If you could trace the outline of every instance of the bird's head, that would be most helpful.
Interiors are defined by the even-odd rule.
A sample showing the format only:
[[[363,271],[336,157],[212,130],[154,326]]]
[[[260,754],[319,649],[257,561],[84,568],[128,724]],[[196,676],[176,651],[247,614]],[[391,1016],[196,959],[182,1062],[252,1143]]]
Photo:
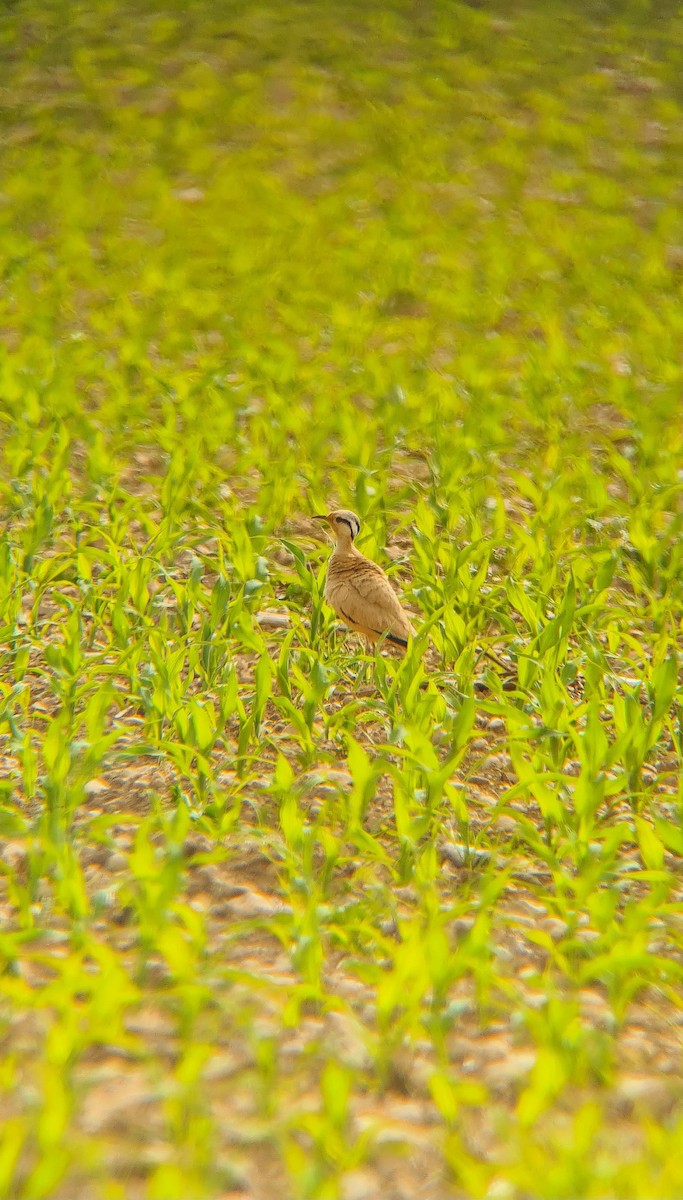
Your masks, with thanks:
[[[358,535],[361,526],[358,516],[350,510],[341,509],[332,511],[325,515],[316,515],[312,519],[328,524],[339,545],[348,541],[352,543]]]

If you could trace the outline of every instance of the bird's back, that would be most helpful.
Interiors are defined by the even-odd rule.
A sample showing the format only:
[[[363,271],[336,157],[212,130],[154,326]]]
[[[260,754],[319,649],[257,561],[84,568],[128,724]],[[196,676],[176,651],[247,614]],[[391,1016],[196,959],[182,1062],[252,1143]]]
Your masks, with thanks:
[[[398,599],[388,578],[381,567],[355,550],[348,552],[334,551],[329,561],[325,590],[325,598],[341,619],[369,639],[376,640],[384,636],[397,644],[405,645],[414,631]]]

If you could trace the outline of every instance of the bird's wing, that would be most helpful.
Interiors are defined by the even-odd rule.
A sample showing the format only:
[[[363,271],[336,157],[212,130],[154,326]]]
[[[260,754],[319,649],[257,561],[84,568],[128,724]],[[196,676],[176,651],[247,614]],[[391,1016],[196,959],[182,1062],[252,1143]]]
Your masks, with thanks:
[[[414,631],[387,577],[379,566],[370,560],[359,560],[355,557],[331,565],[328,579],[327,598],[340,617],[353,626],[380,636],[384,634],[393,634],[405,641]]]

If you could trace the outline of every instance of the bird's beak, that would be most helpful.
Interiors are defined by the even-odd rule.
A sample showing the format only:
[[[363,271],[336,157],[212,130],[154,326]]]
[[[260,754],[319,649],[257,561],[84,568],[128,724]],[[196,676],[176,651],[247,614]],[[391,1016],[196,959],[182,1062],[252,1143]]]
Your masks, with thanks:
[[[318,523],[325,524],[329,525],[329,519],[327,515],[321,514],[315,514],[312,516],[312,520]]]

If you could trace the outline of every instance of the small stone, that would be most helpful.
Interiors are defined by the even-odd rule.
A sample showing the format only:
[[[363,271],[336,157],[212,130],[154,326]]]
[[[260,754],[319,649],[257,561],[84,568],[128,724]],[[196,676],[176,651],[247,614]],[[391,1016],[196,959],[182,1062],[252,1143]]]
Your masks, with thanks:
[[[107,791],[108,791],[110,786],[107,781],[99,778],[94,778],[85,783],[84,790],[86,796],[95,796]]]
[[[474,786],[487,789],[491,786],[491,781],[484,776],[478,775],[472,775],[469,779],[469,783]]]
[[[215,849],[215,842],[203,834],[194,833],[187,836],[183,844],[182,851],[184,856],[190,857],[196,854],[209,853]]]
[[[548,996],[541,992],[537,992],[526,990],[524,995],[524,999],[527,1006],[533,1010],[539,1011],[547,1006],[548,1002]]]
[[[662,1119],[670,1109],[674,1099],[674,1094],[669,1080],[653,1076],[632,1074],[623,1076],[617,1080],[614,1090],[615,1105],[620,1115],[627,1115],[634,1109],[646,1110],[658,1120]]]
[[[357,1169],[346,1173],[341,1180],[341,1200],[375,1200],[381,1191],[378,1179],[368,1171]]]
[[[515,832],[518,827],[518,822],[512,817],[506,815],[502,815],[493,822],[493,829],[500,833],[507,834]]]
[[[475,787],[469,787],[468,798],[472,804],[486,805],[490,807],[498,803],[498,797],[487,788]]]
[[[88,845],[83,846],[79,853],[80,862],[82,867],[88,867],[93,865],[102,866],[106,866],[109,857],[111,853],[108,847],[101,844]]]
[[[213,900],[231,900],[247,891],[244,885],[236,884],[222,877],[215,864],[207,864],[191,871],[187,889],[190,894],[206,891],[210,894]]]
[[[243,1066],[243,1060],[233,1053],[217,1053],[212,1055],[202,1072],[202,1076],[204,1080],[218,1080],[227,1079],[235,1075],[238,1070]]]
[[[26,844],[22,841],[18,840],[8,840],[3,842],[2,849],[2,855],[5,865],[13,872],[20,871],[28,862],[28,852]]]
[[[503,1059],[495,1062],[486,1073],[487,1080],[494,1091],[506,1090],[510,1086],[520,1083],[528,1076],[536,1061],[536,1052],[531,1050],[512,1050]]]
[[[493,753],[487,758],[486,763],[488,767],[496,769],[503,773],[511,771],[513,767],[511,756],[505,752]]]
[[[455,866],[459,867],[480,866],[487,864],[491,859],[491,853],[486,850],[466,846],[461,843],[447,842],[441,844],[441,852],[444,857]]]
[[[586,928],[586,929],[577,930],[576,935],[576,939],[584,944],[588,943],[592,943],[600,939],[601,935],[598,931]]]
[[[105,863],[106,869],[112,872],[118,872],[126,869],[129,864],[129,859],[118,851],[112,851],[108,856]]]
[[[172,1037],[176,1031],[176,1027],[172,1018],[161,1010],[150,1006],[131,1013],[125,1019],[125,1026],[128,1031],[146,1038],[153,1037]]]
[[[283,904],[280,899],[254,890],[255,891],[246,891],[228,901],[226,906],[234,917],[245,919],[273,916],[277,913],[286,913],[292,911],[290,906]]]
[[[569,929],[568,923],[558,918],[548,917],[537,922],[539,928],[549,933],[553,941],[558,941],[566,935]]]

